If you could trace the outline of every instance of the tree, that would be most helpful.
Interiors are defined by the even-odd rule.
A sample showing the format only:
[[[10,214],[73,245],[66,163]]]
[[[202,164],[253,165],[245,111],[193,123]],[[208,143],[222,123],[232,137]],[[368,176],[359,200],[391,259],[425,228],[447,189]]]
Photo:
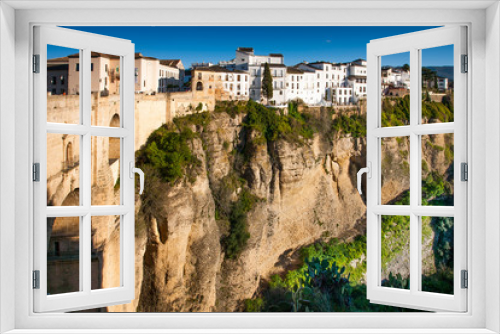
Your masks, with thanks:
[[[271,73],[270,68],[268,63],[265,63],[264,73],[262,83],[262,95],[266,97],[267,101],[268,101],[273,98],[273,79]]]
[[[437,77],[437,72],[429,68],[423,67],[422,68],[422,82],[423,88],[427,88],[429,87],[431,82]]]
[[[408,64],[404,64],[402,68],[404,71],[409,71],[410,70],[410,66]]]

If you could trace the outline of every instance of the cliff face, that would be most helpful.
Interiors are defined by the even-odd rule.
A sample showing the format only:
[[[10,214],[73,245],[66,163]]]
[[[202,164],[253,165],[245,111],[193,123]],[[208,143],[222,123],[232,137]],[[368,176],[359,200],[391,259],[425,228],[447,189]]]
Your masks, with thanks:
[[[146,197],[137,200],[136,276],[136,299],[131,304],[109,307],[107,311],[182,312],[241,311],[245,299],[253,297],[263,280],[294,266],[294,254],[302,247],[317,241],[335,237],[348,239],[365,231],[365,202],[356,189],[356,171],[365,166],[366,142],[364,138],[341,137],[332,140],[329,132],[315,133],[314,138],[300,143],[282,139],[274,141],[258,140],[259,132],[243,127],[245,114],[230,115],[223,113],[212,113],[209,124],[190,126],[198,136],[190,141],[191,150],[201,162],[194,181],[187,176],[174,184],[151,184],[146,177]],[[225,253],[223,241],[230,229],[228,221],[218,217],[217,211],[228,203],[234,203],[243,189],[230,180],[243,178],[250,193],[259,199],[247,214],[249,240],[237,258],[230,259]],[[385,174],[382,197],[392,199],[408,189],[407,170],[401,169],[410,145],[406,142],[392,139],[383,146],[383,154],[388,157],[383,164]],[[432,166],[445,158],[426,150],[423,158]],[[249,143],[251,148],[243,159],[239,154]],[[403,267],[395,266],[393,270],[405,272]],[[404,254],[395,261],[405,262]],[[434,143],[442,139],[433,138]]]
[[[232,117],[225,113],[214,113],[208,125],[191,128],[200,135],[191,141],[191,149],[201,162],[194,184],[184,180],[173,185],[145,185],[151,196],[137,201],[138,225],[144,227],[137,232],[136,249],[136,299],[132,304],[109,307],[109,311],[182,312],[234,311],[241,310],[241,302],[255,293],[261,280],[292,265],[284,254],[289,254],[302,247],[323,238],[353,236],[363,229],[365,204],[355,188],[355,172],[364,165],[365,139],[341,138],[333,144],[326,136],[319,134],[305,143],[295,143],[280,139],[271,143],[254,141],[258,134],[243,128],[244,114]],[[237,199],[240,188],[228,189],[226,180],[234,173],[235,167],[245,180],[250,192],[260,199],[247,215],[249,238],[246,246],[236,259],[227,259],[220,244],[228,232],[227,222],[216,220],[216,207],[214,199]],[[235,150],[248,142],[254,142],[246,163],[239,163]]]

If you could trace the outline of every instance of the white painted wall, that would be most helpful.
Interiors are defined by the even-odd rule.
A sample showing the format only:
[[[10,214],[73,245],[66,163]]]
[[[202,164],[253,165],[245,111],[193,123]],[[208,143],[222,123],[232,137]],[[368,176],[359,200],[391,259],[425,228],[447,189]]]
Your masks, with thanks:
[[[15,77],[15,11],[5,3],[0,2],[0,117],[0,274],[0,333],[14,328],[15,322],[14,304],[15,300],[14,288],[15,284],[15,270],[13,261],[2,261],[6,256],[11,257],[15,248],[13,237],[16,219],[15,214],[15,197],[13,193],[17,190],[15,182],[15,152],[12,139],[15,138]]]
[[[500,7],[498,3],[490,6],[486,12],[486,60],[480,64],[472,63],[476,72],[480,66],[480,74],[485,72],[485,64],[489,64],[486,74],[486,119],[486,153],[484,158],[476,162],[476,168],[481,168],[488,180],[485,185],[486,199],[485,208],[488,219],[496,223],[486,225],[486,245],[491,251],[491,258],[487,254],[485,279],[488,289],[486,296],[486,327],[496,333],[500,332],[500,286],[496,283],[500,274],[500,247],[498,240],[500,233],[500,198],[499,194],[500,184],[500,175],[499,171],[500,161],[500,118],[499,114],[500,104],[500,86],[499,82],[500,74]],[[485,121],[474,118],[476,122],[482,123]],[[485,164],[481,166],[481,160],[485,160]]]

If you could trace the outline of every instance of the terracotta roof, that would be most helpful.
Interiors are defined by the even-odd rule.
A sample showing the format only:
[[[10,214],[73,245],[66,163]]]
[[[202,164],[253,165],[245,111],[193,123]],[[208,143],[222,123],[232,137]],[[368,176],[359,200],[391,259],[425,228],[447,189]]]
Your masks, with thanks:
[[[302,74],[305,72],[297,68],[293,67],[287,67],[287,74]]]
[[[268,63],[270,68],[276,68],[276,67],[280,68],[284,68],[287,66],[283,64],[276,64]],[[265,67],[265,64],[261,64],[261,67]]]
[[[157,58],[145,56],[140,52],[136,52],[135,55],[135,59],[139,59],[139,58],[151,60],[158,60]]]
[[[161,59],[160,62],[160,64],[169,66],[173,67],[177,67],[181,61],[180,59]]]
[[[209,67],[200,67],[193,69],[194,72],[199,71],[217,72],[230,73],[237,73],[248,74],[247,72],[239,70],[229,70],[226,68],[219,66],[213,66]]]
[[[55,58],[49,59],[48,58],[47,63],[67,63],[68,61],[68,57],[58,57],[60,58]]]
[[[237,51],[244,52],[254,52],[254,49],[251,47],[238,47]]]
[[[353,63],[367,61],[365,59],[359,58],[355,60],[354,59]]]
[[[304,63],[301,63],[297,64],[293,67],[297,68],[301,65],[302,65],[308,68],[308,72],[319,71],[319,69],[315,67],[309,65],[309,64]],[[304,69],[303,71],[305,71]]]
[[[333,63],[325,61],[317,61],[309,63],[310,64],[329,64],[333,65]]]
[[[99,57],[111,59],[118,59],[119,57],[120,56],[106,54],[95,52],[91,52],[91,58],[97,58]],[[79,53],[74,53],[76,54],[69,55],[68,58],[77,58],[79,57]]]

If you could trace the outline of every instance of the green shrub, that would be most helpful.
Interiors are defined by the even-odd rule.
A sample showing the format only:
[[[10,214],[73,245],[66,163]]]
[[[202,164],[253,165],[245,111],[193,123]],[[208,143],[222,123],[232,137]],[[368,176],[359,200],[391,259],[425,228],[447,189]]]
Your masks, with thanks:
[[[341,114],[335,118],[332,124],[332,129],[334,133],[344,134],[349,134],[353,137],[358,138],[366,137],[366,114],[363,115],[353,114],[351,116],[347,116],[343,114]]]
[[[244,301],[245,305],[245,307],[244,311],[247,312],[261,312],[263,307],[264,302],[262,298],[257,298],[255,299],[247,299]]]
[[[276,109],[266,107],[253,101],[247,102],[247,117],[244,123],[245,128],[255,130],[262,135],[262,139],[271,142],[275,141],[280,138],[290,141],[300,142],[304,139],[311,139],[316,131],[314,124],[313,116],[298,112],[297,107],[294,103],[290,103],[288,115],[282,113],[278,113]]]
[[[136,160],[138,165],[148,165],[157,170],[163,181],[173,183],[184,176],[187,168],[191,170],[201,165],[201,162],[192,153],[188,143],[191,140],[195,137],[194,133],[190,130],[186,128],[181,133],[177,132],[165,125],[163,125],[151,134],[143,148],[136,152]]]
[[[247,219],[246,214],[252,210],[255,204],[259,199],[254,195],[250,193],[247,189],[243,189],[237,201],[233,205],[229,218],[230,226],[230,231],[228,236],[224,239],[224,243],[226,254],[229,259],[237,258],[241,252],[246,246],[247,242],[250,237],[248,230]]]

